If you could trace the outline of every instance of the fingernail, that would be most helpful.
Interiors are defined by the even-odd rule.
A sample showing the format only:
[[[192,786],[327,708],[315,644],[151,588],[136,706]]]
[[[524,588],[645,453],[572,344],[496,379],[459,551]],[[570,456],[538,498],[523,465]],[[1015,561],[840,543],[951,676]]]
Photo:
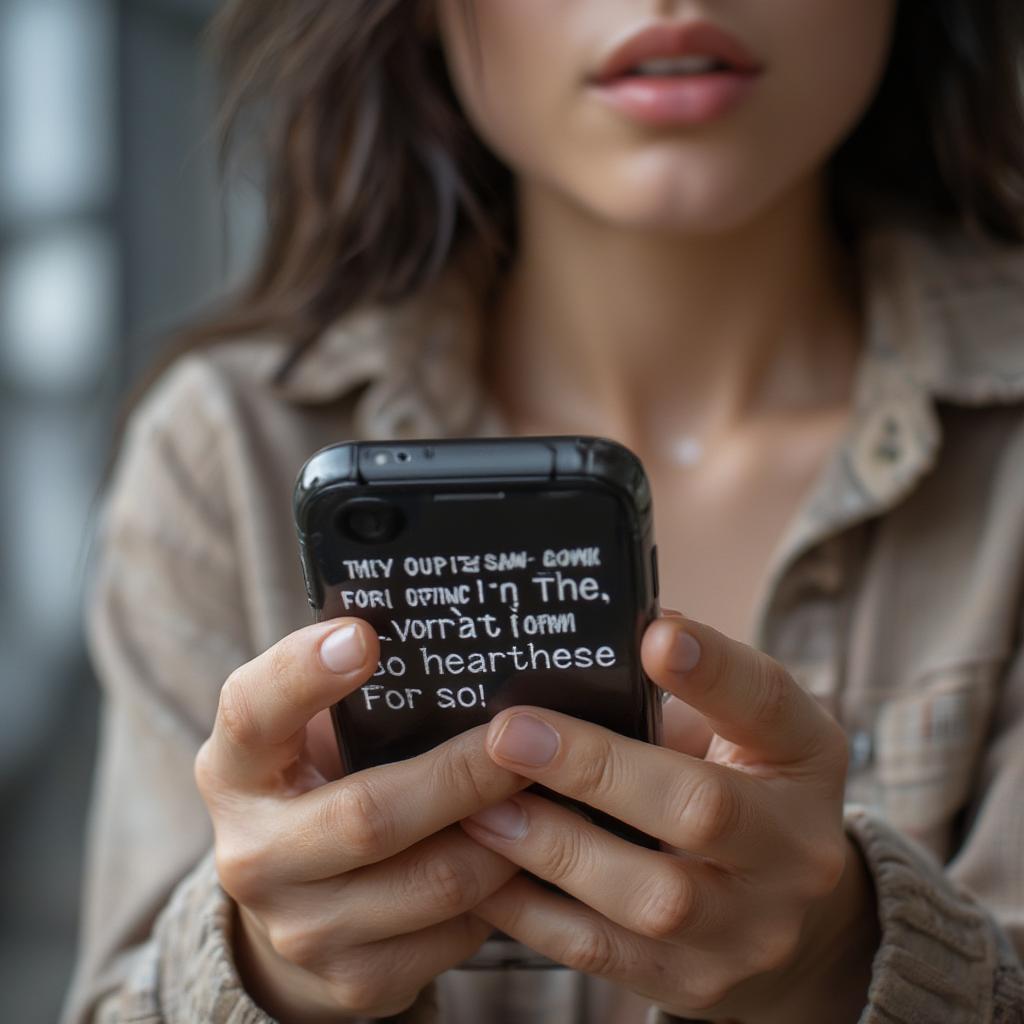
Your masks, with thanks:
[[[670,670],[681,673],[689,672],[697,666],[701,656],[701,649],[697,640],[691,634],[681,631],[677,631],[667,655],[667,662]]]
[[[490,832],[506,840],[515,840],[521,837],[526,829],[526,817],[519,805],[512,801],[506,801],[500,804],[487,808],[471,816],[467,820]]]
[[[549,763],[554,757],[558,750],[560,739],[558,733],[547,723],[530,714],[517,714],[507,719],[503,727],[493,742],[491,750],[503,759],[527,766],[540,767]]]
[[[348,624],[330,633],[322,642],[319,650],[321,662],[328,671],[340,674],[353,671],[361,667],[365,659],[365,646],[361,631],[355,624]]]

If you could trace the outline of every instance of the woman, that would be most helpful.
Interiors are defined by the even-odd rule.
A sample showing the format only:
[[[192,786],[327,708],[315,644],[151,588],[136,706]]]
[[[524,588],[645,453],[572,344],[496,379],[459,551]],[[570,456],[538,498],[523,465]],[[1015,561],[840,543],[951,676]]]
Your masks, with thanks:
[[[1011,0],[709,2],[301,0],[286,5],[234,0],[220,22],[238,107],[260,98],[270,119],[269,237],[261,265],[235,316],[213,326],[134,411],[107,513],[89,631],[108,695],[91,848],[83,953],[67,1019],[112,1021],[545,1020],[1006,1021],[1023,1019],[1024,656],[1020,652],[1024,541],[1024,295],[1024,122],[1017,76],[1024,40],[1021,6]],[[643,642],[646,670],[671,699],[665,748],[636,744],[551,712],[514,709],[416,760],[340,780],[324,709],[368,679],[378,659],[377,637],[356,618],[308,627],[289,519],[289,484],[308,453],[340,438],[502,433],[605,433],[641,455],[653,480],[665,602],[687,609],[653,622]],[[498,974],[452,972],[496,927],[573,971]],[[612,812],[664,840],[661,853],[630,847],[523,789],[534,780]],[[519,869],[553,881],[574,900],[539,886]]]

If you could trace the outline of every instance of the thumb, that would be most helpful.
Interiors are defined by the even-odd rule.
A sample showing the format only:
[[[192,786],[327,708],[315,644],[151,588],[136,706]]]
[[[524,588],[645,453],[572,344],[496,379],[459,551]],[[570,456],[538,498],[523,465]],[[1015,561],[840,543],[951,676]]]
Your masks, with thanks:
[[[675,696],[668,694],[663,710],[662,746],[695,758],[705,758],[714,734],[706,718],[697,711]]]
[[[653,621],[644,634],[641,651],[645,671],[663,689],[668,691],[704,716],[715,733],[748,751],[778,764],[809,760],[843,744],[840,727],[777,661],[700,623],[678,616],[668,616]]]

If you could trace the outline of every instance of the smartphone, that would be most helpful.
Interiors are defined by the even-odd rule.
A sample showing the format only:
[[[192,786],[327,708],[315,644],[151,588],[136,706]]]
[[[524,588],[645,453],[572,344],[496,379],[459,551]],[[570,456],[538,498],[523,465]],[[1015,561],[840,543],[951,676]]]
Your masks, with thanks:
[[[658,579],[650,487],[640,460],[622,445],[604,438],[571,436],[340,443],[315,453],[301,470],[294,494],[294,511],[307,594],[317,621],[350,614],[370,621],[381,639],[378,670],[362,688],[332,707],[332,715],[345,773],[413,757],[517,704],[541,706],[591,721],[637,740],[660,742],[661,700],[639,661],[643,629],[658,613]],[[656,842],[636,829],[588,807],[573,806],[596,823],[638,844],[656,848]]]

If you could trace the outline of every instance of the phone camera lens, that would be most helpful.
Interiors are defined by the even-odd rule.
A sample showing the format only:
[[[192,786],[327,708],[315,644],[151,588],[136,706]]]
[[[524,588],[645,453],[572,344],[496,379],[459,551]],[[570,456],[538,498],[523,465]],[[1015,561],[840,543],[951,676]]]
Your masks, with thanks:
[[[405,522],[401,512],[397,507],[382,501],[371,500],[365,502],[351,501],[341,513],[341,528],[346,535],[360,543],[371,544],[388,542],[398,534]]]
[[[400,462],[407,462],[410,460],[410,456],[407,451],[401,450],[396,455],[396,459]]]

